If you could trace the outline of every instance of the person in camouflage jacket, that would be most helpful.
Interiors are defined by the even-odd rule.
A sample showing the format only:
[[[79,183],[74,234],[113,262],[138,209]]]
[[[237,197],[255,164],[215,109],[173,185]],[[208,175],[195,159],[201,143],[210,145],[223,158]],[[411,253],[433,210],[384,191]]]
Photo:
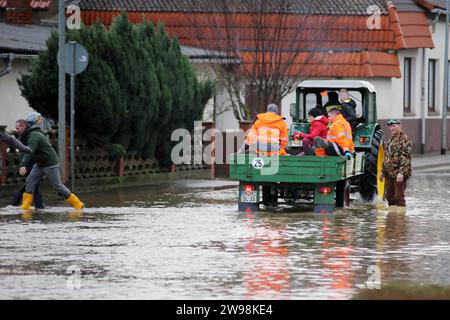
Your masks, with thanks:
[[[391,119],[388,123],[392,136],[385,146],[385,157],[381,175],[381,179],[386,179],[386,191],[385,196],[389,206],[405,207],[405,193],[407,180],[411,177],[412,172],[411,167],[411,163],[412,143],[408,136],[403,132],[400,120],[396,119]]]

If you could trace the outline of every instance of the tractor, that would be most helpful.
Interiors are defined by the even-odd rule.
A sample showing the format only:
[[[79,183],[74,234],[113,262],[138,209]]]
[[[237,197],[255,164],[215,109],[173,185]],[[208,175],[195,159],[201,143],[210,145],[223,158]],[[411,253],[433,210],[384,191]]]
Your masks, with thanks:
[[[239,212],[258,212],[262,203],[265,207],[278,206],[282,198],[285,204],[294,206],[313,201],[314,213],[332,213],[336,207],[348,207],[351,193],[359,192],[363,200],[370,202],[376,197],[382,199],[384,191],[384,182],[379,179],[384,158],[383,139],[383,133],[377,121],[376,96],[375,87],[367,81],[353,80],[308,80],[300,83],[296,89],[296,102],[291,104],[290,113],[292,120],[289,130],[289,139],[286,150],[289,155],[283,156],[260,156],[255,153],[236,153],[230,155],[230,178],[239,181],[238,208]],[[306,119],[307,112],[318,105],[324,106],[328,100],[328,92],[333,91],[337,92],[343,88],[347,89],[351,97],[357,104],[356,110],[358,118],[358,124],[353,133],[355,149],[355,155],[353,159],[347,159],[343,156],[296,156],[302,149],[302,141],[294,138],[294,132],[309,132],[309,124]]]

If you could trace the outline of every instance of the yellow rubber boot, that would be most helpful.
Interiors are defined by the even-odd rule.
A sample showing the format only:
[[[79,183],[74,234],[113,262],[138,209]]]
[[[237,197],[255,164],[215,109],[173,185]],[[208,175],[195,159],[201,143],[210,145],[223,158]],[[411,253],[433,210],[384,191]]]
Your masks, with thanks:
[[[81,202],[77,196],[76,196],[72,193],[66,200],[66,202],[70,204],[71,206],[77,210],[80,210],[84,208],[84,203]]]
[[[29,210],[31,207],[33,200],[33,195],[25,192],[22,197],[22,205],[19,207],[24,210]]]

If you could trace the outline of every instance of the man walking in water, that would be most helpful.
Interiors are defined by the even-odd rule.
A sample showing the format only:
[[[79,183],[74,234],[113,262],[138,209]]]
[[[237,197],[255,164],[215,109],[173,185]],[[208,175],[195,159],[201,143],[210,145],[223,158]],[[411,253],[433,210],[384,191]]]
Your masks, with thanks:
[[[36,163],[33,167],[26,181],[26,187],[23,196],[21,208],[25,210],[30,209],[33,199],[33,194],[36,186],[45,174],[52,186],[58,193],[62,194],[68,203],[78,210],[84,208],[84,204],[61,182],[58,157],[49,140],[42,131],[40,127],[35,125],[30,128],[21,125],[22,121],[16,121],[16,130],[26,141],[31,150],[31,154],[26,155],[23,160],[20,167],[19,172],[22,176],[27,174],[27,164],[33,159]]]

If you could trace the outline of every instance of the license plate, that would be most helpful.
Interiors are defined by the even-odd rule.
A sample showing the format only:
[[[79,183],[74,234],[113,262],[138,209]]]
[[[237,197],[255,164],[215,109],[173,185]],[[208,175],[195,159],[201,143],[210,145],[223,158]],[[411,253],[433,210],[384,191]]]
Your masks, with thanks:
[[[257,190],[250,192],[243,192],[241,195],[241,202],[252,203],[257,203]]]

